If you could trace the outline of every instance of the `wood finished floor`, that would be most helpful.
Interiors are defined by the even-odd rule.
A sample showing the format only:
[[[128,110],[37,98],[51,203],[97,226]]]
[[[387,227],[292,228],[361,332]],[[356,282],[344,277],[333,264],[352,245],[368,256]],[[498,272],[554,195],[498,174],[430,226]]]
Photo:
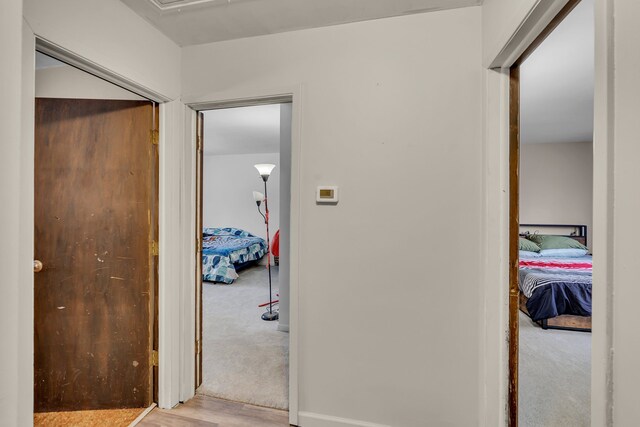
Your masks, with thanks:
[[[156,408],[137,425],[143,427],[181,427],[186,426],[227,427],[276,427],[289,426],[288,419],[288,412],[218,399],[211,397],[198,395],[187,402],[169,410],[164,410]]]
[[[140,415],[146,408],[135,408],[131,409],[93,410],[56,412],[34,413],[34,426],[51,427],[86,427],[103,426],[126,427]]]

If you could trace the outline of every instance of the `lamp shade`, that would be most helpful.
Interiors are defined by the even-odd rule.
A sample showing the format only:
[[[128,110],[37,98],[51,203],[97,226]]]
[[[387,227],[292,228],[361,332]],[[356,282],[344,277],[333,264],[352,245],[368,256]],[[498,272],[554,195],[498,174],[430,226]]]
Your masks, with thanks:
[[[258,171],[260,175],[263,179],[265,181],[267,180],[275,166],[274,164],[257,164],[253,166],[258,170]]]
[[[264,194],[260,192],[257,191],[253,191],[253,197],[255,202],[258,203],[264,201]]]

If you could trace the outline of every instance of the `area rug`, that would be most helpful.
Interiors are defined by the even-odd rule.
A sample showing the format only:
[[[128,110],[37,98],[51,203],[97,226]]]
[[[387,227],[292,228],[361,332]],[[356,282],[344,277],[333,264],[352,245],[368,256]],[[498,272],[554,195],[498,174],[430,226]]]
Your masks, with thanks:
[[[34,426],[51,427],[89,427],[102,426],[125,427],[129,426],[146,408],[134,408],[130,409],[91,410],[56,412],[34,413]]]
[[[221,285],[203,282],[203,382],[198,390],[199,394],[262,406],[280,409],[288,409],[288,333],[277,331],[278,321],[264,322],[260,316],[266,310],[257,306],[269,300],[267,271],[265,266],[256,266],[241,271],[238,279],[232,285]],[[277,294],[278,284],[278,266],[272,269],[273,294]]]

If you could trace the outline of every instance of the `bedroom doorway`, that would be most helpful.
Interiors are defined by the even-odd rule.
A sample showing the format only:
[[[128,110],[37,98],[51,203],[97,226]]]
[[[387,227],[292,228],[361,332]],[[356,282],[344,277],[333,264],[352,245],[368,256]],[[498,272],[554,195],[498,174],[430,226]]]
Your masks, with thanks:
[[[36,51],[35,94],[35,153],[34,309],[34,424],[51,426],[90,423],[97,425],[128,425],[157,400],[157,324],[156,307],[158,258],[155,250],[158,231],[158,150],[155,144],[159,122],[157,104],[49,56]]]
[[[197,122],[197,175],[196,184],[197,206],[197,243],[196,331],[197,335],[196,380],[197,394],[282,410],[289,409],[289,239],[291,174],[291,102],[252,102],[200,111]],[[265,172],[260,165],[270,165]]]
[[[591,248],[593,195],[594,4],[593,0],[571,0],[511,67],[510,74],[509,236],[509,426],[590,425],[591,361]]]

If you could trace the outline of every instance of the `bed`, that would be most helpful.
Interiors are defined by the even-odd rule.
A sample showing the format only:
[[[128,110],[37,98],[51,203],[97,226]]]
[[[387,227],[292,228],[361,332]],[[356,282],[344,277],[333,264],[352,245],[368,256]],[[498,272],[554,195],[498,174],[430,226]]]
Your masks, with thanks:
[[[541,244],[544,249],[537,252],[529,251],[526,242],[520,244],[519,274],[520,300],[520,309],[544,329],[561,329],[585,331],[591,331],[592,259],[586,247],[586,226],[560,225],[521,225],[521,237],[539,242],[562,242],[567,248],[551,250]],[[560,229],[571,230],[566,234],[559,234]],[[538,228],[544,228],[545,232],[540,232]]]
[[[202,275],[203,281],[213,282],[223,284],[232,284],[238,277],[238,271],[247,266],[258,262],[267,252],[267,245],[265,240],[241,229],[229,228],[203,228],[202,262]]]

